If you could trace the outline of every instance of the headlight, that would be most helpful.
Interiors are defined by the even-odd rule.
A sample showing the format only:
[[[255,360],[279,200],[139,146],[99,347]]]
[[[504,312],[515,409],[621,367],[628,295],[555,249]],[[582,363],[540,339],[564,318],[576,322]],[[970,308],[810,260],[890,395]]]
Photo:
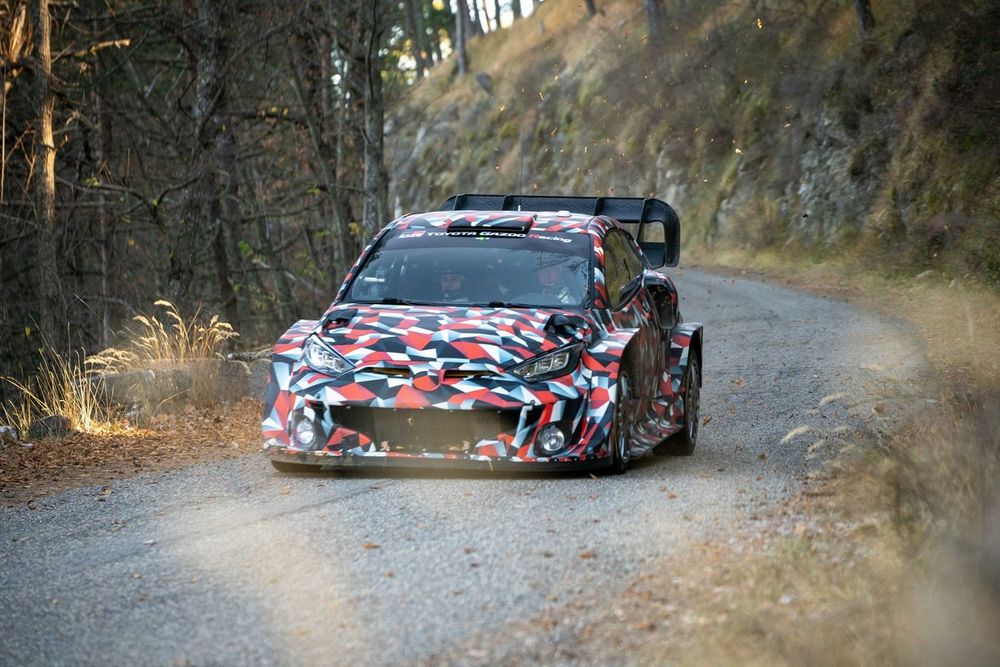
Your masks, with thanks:
[[[578,343],[539,356],[511,368],[509,371],[528,382],[535,382],[563,375],[575,369],[578,364],[583,347],[583,343]]]
[[[353,367],[351,363],[325,345],[316,335],[308,337],[305,346],[305,361],[314,370],[326,373],[337,374],[345,372]]]

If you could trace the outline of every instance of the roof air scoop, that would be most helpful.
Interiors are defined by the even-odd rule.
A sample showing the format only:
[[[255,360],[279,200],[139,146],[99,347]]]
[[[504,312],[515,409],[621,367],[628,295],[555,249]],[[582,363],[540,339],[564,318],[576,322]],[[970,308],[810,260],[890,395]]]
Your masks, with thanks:
[[[489,235],[495,233],[526,234],[531,228],[536,219],[535,215],[518,215],[491,213],[487,215],[475,214],[455,218],[449,221],[446,228],[448,233],[477,234]]]

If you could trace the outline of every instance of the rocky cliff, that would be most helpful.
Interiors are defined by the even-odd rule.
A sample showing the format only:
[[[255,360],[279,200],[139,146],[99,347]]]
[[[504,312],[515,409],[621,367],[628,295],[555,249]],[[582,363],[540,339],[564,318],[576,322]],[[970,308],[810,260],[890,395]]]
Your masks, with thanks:
[[[653,195],[669,200],[681,213],[687,247],[786,247],[817,254],[856,252],[906,272],[936,268],[956,274],[974,273],[995,284],[1000,280],[1000,122],[1000,52],[991,41],[1000,31],[1000,11],[986,2],[943,3],[896,0],[875,3],[877,27],[863,37],[851,2],[672,3],[668,33],[649,36],[639,0],[599,1],[600,14],[590,19],[573,0],[547,0],[533,16],[504,31],[479,38],[469,46],[473,75],[460,79],[447,62],[397,103],[388,126],[392,203],[398,211],[432,208],[454,192],[516,192]]]

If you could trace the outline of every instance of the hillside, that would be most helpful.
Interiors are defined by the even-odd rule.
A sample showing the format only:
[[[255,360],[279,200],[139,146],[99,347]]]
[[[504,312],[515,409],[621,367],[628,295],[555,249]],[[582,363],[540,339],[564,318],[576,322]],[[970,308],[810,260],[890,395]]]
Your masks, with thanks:
[[[454,192],[530,191],[659,196],[673,203],[681,215],[687,250],[790,249],[818,257],[855,255],[904,275],[932,268],[957,277],[972,274],[995,286],[1000,280],[1000,125],[996,122],[1000,84],[1000,54],[990,42],[1000,29],[1000,9],[985,2],[944,3],[889,0],[874,3],[877,27],[863,39],[852,2],[684,3],[670,8],[671,33],[650,37],[639,0],[598,1],[599,14],[589,20],[580,2],[548,0],[518,26],[478,38],[469,45],[471,75],[459,80],[449,60],[400,100],[388,125],[390,208],[417,210],[434,206]]]

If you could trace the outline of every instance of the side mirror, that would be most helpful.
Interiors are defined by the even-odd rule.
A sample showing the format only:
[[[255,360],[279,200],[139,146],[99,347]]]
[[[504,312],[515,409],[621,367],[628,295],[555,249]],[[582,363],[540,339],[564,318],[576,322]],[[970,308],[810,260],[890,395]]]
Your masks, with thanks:
[[[646,281],[660,325],[665,330],[671,329],[678,324],[679,316],[674,296],[676,293],[671,282],[664,276],[648,272]]]
[[[676,266],[679,260],[680,238],[680,226],[675,216],[670,221],[651,221],[643,223],[640,231],[639,244],[650,268],[656,269],[666,266]]]
[[[650,268],[655,269],[663,267],[666,263],[666,250],[664,242],[642,241],[640,245],[642,251]]]
[[[656,307],[661,327],[666,330],[671,329],[676,326],[678,322],[677,312],[669,298],[656,303]]]

